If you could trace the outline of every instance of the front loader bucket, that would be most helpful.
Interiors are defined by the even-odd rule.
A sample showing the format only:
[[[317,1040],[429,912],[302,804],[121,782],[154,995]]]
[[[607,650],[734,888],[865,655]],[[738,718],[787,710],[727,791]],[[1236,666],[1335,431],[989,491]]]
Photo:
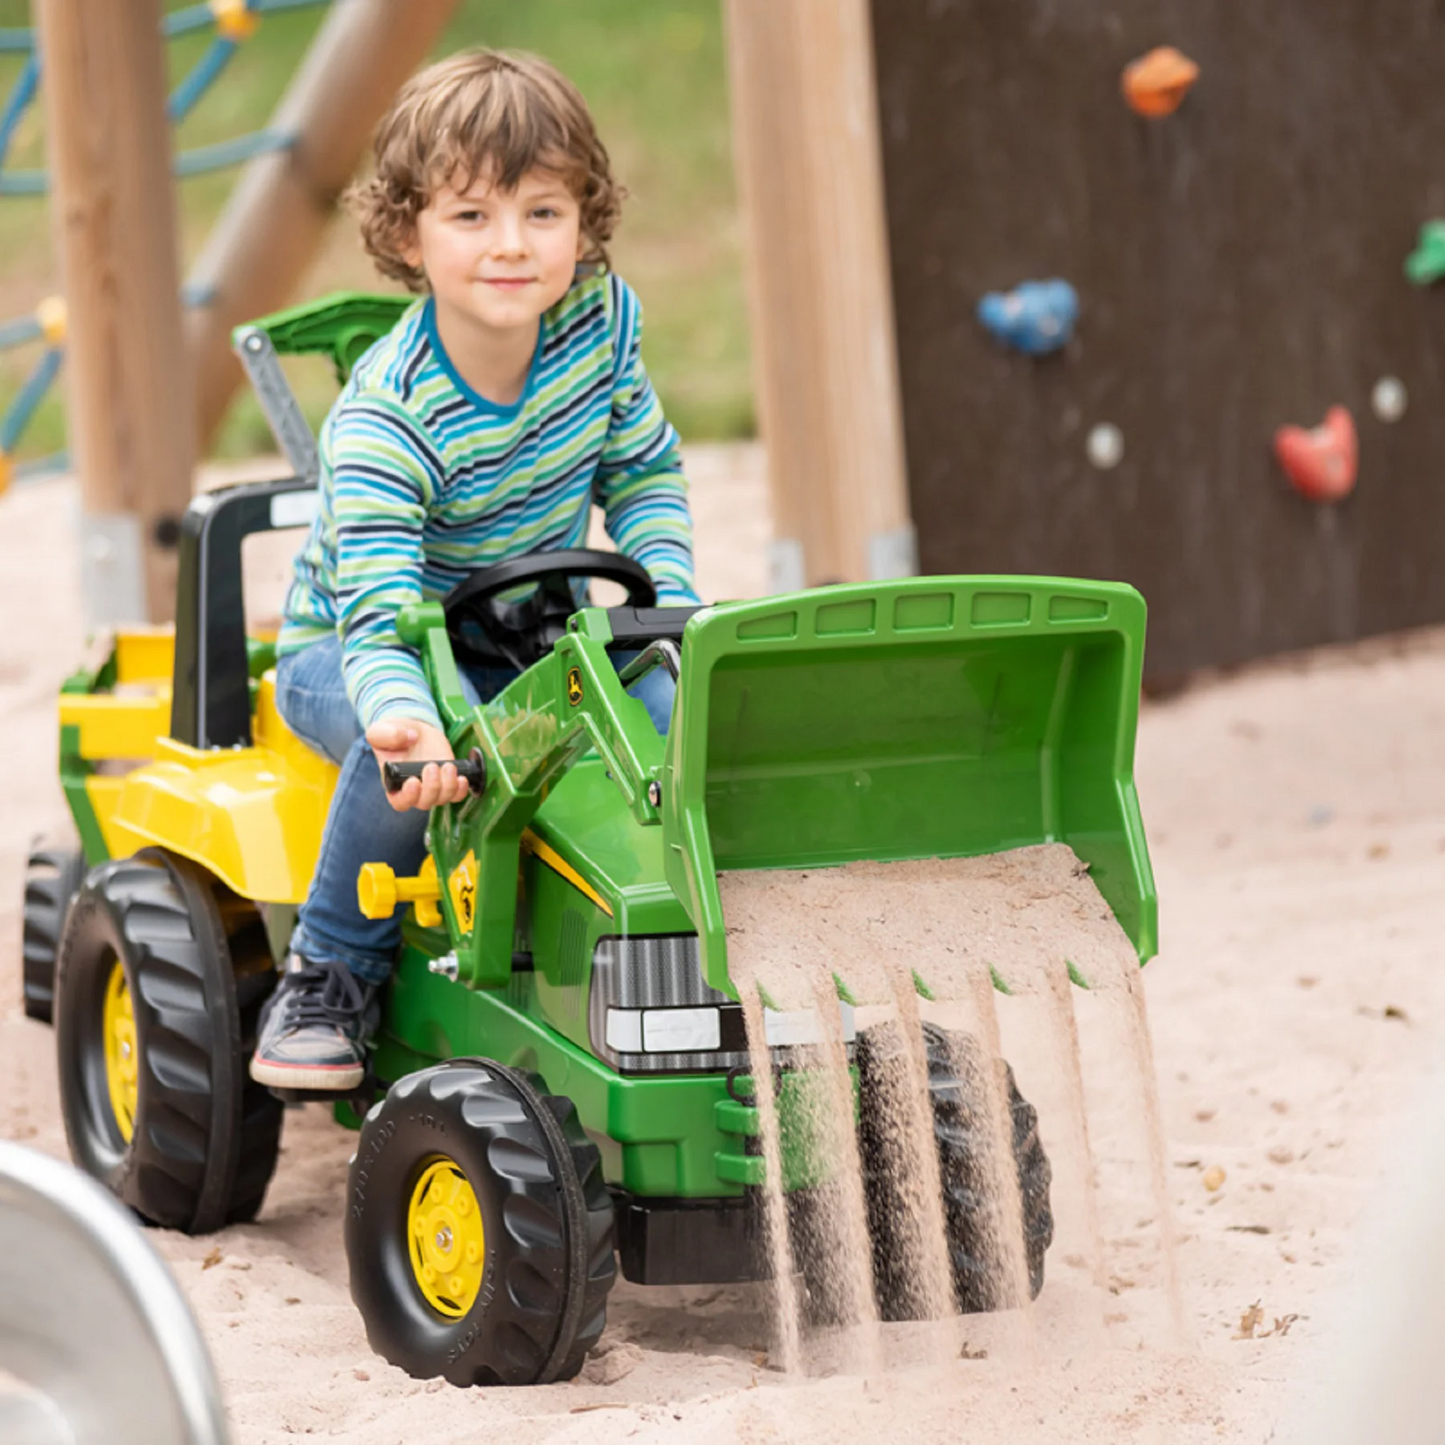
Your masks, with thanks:
[[[663,818],[668,878],[695,923],[707,982],[733,995],[717,874],[732,869],[825,867],[853,861],[972,856],[1054,841],[1074,847],[1144,962],[1156,946],[1156,898],[1132,776],[1145,621],[1144,599],[1127,585],[1031,577],[934,577],[829,588],[704,610],[686,626],[676,709],[667,742]]]

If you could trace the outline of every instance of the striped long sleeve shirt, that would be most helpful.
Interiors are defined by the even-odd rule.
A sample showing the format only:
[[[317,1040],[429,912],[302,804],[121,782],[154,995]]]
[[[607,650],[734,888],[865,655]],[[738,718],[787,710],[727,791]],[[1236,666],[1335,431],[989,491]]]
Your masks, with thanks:
[[[584,546],[592,503],[602,506],[607,531],[620,551],[646,567],[664,604],[695,603],[689,512],[676,432],[665,418],[640,356],[640,304],[626,283],[611,274],[579,281],[542,319],[536,350],[521,398],[509,407],[490,402],[473,391],[456,371],[439,341],[431,300],[420,301],[360,360],[320,431],[320,510],[293,569],[278,646],[282,656],[339,633],[345,686],[363,728],[388,715],[438,721],[419,658],[397,635],[396,614],[407,603],[438,598],[476,569],[519,555]]]

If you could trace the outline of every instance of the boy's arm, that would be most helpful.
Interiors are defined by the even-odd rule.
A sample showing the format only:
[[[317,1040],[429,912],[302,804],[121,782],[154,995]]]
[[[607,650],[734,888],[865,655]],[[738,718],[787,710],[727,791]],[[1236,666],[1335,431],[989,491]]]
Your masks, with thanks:
[[[660,605],[697,605],[700,600],[694,588],[691,520],[677,434],[666,419],[641,359],[641,312],[635,296],[619,278],[608,276],[613,310],[613,333],[616,358],[610,425],[594,483],[594,500],[604,509],[605,527],[621,553],[640,563],[654,579]]]
[[[423,432],[393,398],[363,392],[345,403],[329,420],[325,442],[331,471],[336,545],[336,603],[346,691],[364,731],[386,718],[409,719],[440,728],[440,719],[417,654],[400,640],[395,623],[401,606],[422,600],[423,526],[441,477],[440,467]]]

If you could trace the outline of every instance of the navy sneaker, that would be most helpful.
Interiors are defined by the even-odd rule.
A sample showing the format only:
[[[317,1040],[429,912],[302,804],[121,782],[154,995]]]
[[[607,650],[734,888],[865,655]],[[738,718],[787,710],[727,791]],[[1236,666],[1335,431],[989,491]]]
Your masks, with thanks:
[[[375,1025],[375,988],[360,981],[340,962],[314,962],[294,953],[289,956],[279,984],[263,1008],[257,1045],[250,1064],[250,1076],[270,1088],[349,1091],[361,1086],[365,1072],[366,1042]]]

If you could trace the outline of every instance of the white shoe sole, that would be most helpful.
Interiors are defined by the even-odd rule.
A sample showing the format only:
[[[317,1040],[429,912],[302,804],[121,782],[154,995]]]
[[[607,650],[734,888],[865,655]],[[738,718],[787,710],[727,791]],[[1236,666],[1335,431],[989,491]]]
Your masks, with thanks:
[[[249,1068],[250,1076],[254,1081],[271,1088],[315,1090],[342,1092],[353,1090],[362,1083],[365,1073],[363,1065],[287,1065],[252,1057]]]

